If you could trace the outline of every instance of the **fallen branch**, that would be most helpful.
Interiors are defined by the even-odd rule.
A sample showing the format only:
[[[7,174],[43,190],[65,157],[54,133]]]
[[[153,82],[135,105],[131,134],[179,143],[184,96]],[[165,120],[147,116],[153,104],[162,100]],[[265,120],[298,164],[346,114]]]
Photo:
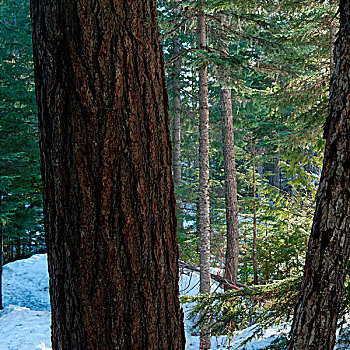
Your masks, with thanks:
[[[230,289],[239,290],[242,288],[253,288],[238,282],[235,284],[231,281],[219,275],[214,274],[210,274],[212,279],[218,282],[228,286]],[[183,268],[198,272],[200,272],[200,270],[199,268],[186,263],[181,261],[179,261],[179,266]]]

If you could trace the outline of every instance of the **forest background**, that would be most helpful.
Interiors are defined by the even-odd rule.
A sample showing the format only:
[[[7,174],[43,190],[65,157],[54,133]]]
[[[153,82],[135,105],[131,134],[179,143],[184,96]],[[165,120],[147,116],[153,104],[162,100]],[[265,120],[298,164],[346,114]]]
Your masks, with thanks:
[[[200,265],[199,212],[199,89],[198,72],[205,67],[208,71],[209,125],[210,251],[210,266],[224,270],[226,247],[226,228],[225,181],[220,94],[222,88],[231,89],[238,207],[239,247],[237,280],[244,285],[268,285],[276,281],[300,280],[314,208],[314,200],[322,165],[323,148],[322,127],[327,113],[329,77],[332,71],[332,46],[335,40],[338,23],[335,5],[328,1],[315,3],[310,1],[257,1],[243,2],[230,0],[186,1],[163,1],[158,1],[160,31],[165,57],[174,151],[174,176],[178,209],[178,239],[181,261],[194,266]],[[3,255],[1,264],[45,250],[43,227],[40,170],[29,7],[29,0],[1,0],[0,5],[0,229]],[[197,20],[199,12],[204,15],[207,33],[206,45],[199,46],[197,38]],[[283,292],[283,283],[279,282],[279,290]]]

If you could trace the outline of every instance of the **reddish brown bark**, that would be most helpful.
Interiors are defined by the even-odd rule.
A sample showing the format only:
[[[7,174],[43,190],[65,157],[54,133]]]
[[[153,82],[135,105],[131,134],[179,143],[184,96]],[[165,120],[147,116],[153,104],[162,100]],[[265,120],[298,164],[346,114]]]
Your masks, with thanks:
[[[239,243],[238,203],[237,196],[237,185],[236,178],[235,155],[233,122],[231,90],[224,85],[229,85],[230,81],[230,77],[224,68],[219,69],[221,85],[220,96],[222,127],[224,164],[225,184],[225,198],[226,220],[226,242],[227,242],[225,258],[225,278],[234,282],[234,285],[237,281],[238,269]],[[221,33],[219,40],[219,46],[222,50],[221,57],[225,58],[228,48],[227,43],[222,37],[225,33]],[[219,14],[221,22],[221,27],[227,24],[227,18],[224,14]],[[229,286],[224,286],[226,291]]]
[[[222,88],[220,94],[221,102],[222,127],[224,160],[225,182],[225,197],[227,242],[225,262],[225,278],[233,281],[233,283],[237,283],[238,267],[239,245],[238,205],[235,160],[234,139],[232,109],[231,90]]]
[[[350,104],[350,84],[349,80],[350,72],[350,0],[340,0],[340,31],[335,46],[334,59],[335,67],[330,86],[329,112],[325,127],[326,146],[323,168],[316,200],[316,209],[306,259],[304,274],[301,291],[295,309],[289,350],[331,350],[334,346],[338,314],[343,291],[346,269],[350,253],[350,126],[349,122]]]
[[[52,316],[52,349],[96,350],[121,349],[185,349],[182,319],[178,298],[178,276],[175,203],[171,169],[171,153],[169,121],[162,51],[159,43],[155,1],[133,0],[96,1],[31,0],[36,89],[39,121],[42,175],[43,179],[46,240],[48,255]]]

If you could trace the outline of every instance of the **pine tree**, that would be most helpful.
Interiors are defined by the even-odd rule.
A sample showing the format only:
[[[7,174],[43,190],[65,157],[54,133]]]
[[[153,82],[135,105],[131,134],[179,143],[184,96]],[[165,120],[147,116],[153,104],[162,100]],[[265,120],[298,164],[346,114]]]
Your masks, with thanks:
[[[227,244],[226,248],[225,265],[225,278],[231,281],[235,284],[237,283],[238,267],[239,243],[238,215],[237,189],[235,159],[234,138],[231,89],[227,87],[230,83],[230,77],[226,74],[223,68],[219,70],[220,74],[219,80],[221,84],[220,93],[220,98],[222,125],[223,148],[225,181],[226,232],[226,240]],[[228,46],[223,37],[224,33],[220,32],[220,37],[219,46],[221,50],[220,56],[224,59],[227,54]],[[226,26],[227,24],[227,17],[221,14],[220,21]]]
[[[178,274],[176,236],[176,208],[171,170],[170,129],[163,62],[156,17],[156,1],[136,0],[129,6],[123,1],[76,2],[31,0],[36,89],[39,123],[44,196],[45,228],[48,253],[52,317],[52,349],[184,349],[184,335],[182,318],[178,298]]]
[[[312,229],[308,247],[301,290],[295,308],[289,350],[298,349],[318,349],[331,350],[335,345],[337,321],[344,285],[345,276],[350,253],[348,210],[350,201],[350,194],[349,190],[350,176],[349,160],[350,148],[349,144],[350,132],[348,121],[348,100],[350,93],[350,87],[348,79],[350,68],[349,56],[350,52],[349,40],[350,36],[350,0],[341,0],[339,5],[340,21],[340,28],[335,47],[334,58],[335,68],[330,85],[329,111],[324,128],[324,135],[326,142],[324,163],[319,187],[316,199],[316,207]]]
[[[199,118],[200,140],[200,146],[199,150],[200,160],[199,195],[199,220],[200,242],[200,293],[210,293],[210,207],[209,184],[209,116],[208,93],[208,85],[207,66],[205,65],[199,68]],[[200,49],[206,50],[206,22],[203,10],[200,10],[198,16],[198,45]],[[205,350],[210,349],[210,335],[206,334],[208,330],[203,328],[200,338],[200,349]]]

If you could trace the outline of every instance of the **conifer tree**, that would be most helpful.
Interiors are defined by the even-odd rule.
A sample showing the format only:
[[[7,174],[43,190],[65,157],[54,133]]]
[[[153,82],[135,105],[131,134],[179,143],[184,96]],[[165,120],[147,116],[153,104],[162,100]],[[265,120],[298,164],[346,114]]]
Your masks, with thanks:
[[[349,231],[350,227],[349,220],[350,193],[349,189],[350,177],[350,150],[349,141],[350,137],[348,100],[350,95],[350,86],[348,77],[350,73],[350,63],[349,59],[350,51],[350,0],[341,0],[339,5],[340,21],[340,28],[334,51],[334,73],[331,79],[328,116],[324,128],[324,136],[326,140],[324,163],[318,191],[316,198],[316,207],[306,260],[301,290],[295,308],[289,350],[333,349],[335,343],[337,322],[344,285],[345,276],[350,253]]]
[[[133,0],[131,5],[122,0],[73,2],[58,0],[31,0],[36,91],[39,123],[44,196],[45,230],[48,253],[52,318],[52,349],[151,349],[184,349],[184,330],[179,302],[175,198],[171,171],[170,126],[163,60],[156,17],[156,1]]]
[[[225,195],[226,217],[226,246],[225,269],[225,278],[231,281],[235,284],[237,283],[238,267],[239,243],[238,218],[237,186],[236,177],[233,122],[232,107],[231,89],[227,87],[230,85],[230,77],[225,72],[225,68],[219,69],[220,74],[219,79],[221,84],[220,93],[220,98],[222,125],[223,147],[225,182]],[[225,33],[221,31],[220,36],[219,47],[221,51],[220,55],[223,59],[227,55],[228,47],[227,43],[224,38]],[[227,15],[220,15],[220,20],[223,25],[227,26]]]
[[[200,242],[200,293],[210,293],[210,207],[209,184],[209,115],[208,92],[208,83],[207,68],[206,64],[199,68],[199,118],[200,140],[199,150],[200,160],[199,164],[200,168],[199,187],[199,220]],[[202,50],[206,50],[206,22],[203,10],[200,10],[198,16],[198,47]],[[200,349],[205,350],[210,349],[210,335],[206,334],[208,330],[203,328],[200,338]]]

